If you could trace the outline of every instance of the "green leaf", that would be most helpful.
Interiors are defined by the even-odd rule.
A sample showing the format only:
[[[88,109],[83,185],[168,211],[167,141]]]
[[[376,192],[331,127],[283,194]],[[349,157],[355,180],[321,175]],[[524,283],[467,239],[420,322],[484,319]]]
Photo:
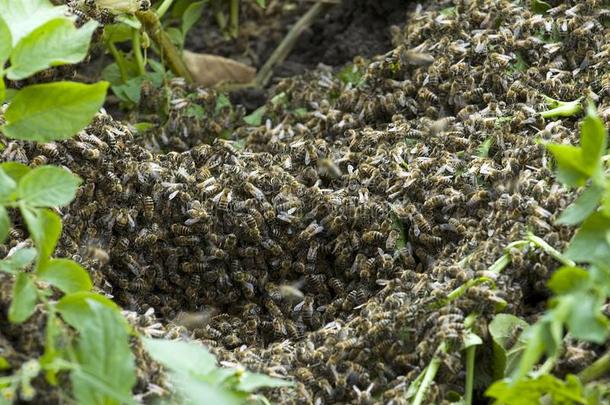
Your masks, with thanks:
[[[266,6],[266,0],[255,0],[257,4],[258,5],[263,8],[267,7]]]
[[[231,103],[228,97],[224,94],[220,94],[217,99],[216,102],[215,109],[215,113],[217,114],[225,108],[231,108]]]
[[[1,169],[16,182],[18,183],[24,175],[25,176],[31,169],[31,168],[21,163],[15,162],[8,162],[0,164],[0,169]]]
[[[493,343],[493,371],[494,379],[500,379],[509,375],[515,368],[518,359],[525,348],[524,340],[520,338],[521,332],[529,326],[527,322],[513,315],[507,314],[497,314],[489,325],[489,330]],[[510,344],[512,340],[515,344]]]
[[[11,55],[11,65],[7,72],[7,77],[12,80],[21,80],[50,67],[66,64],[73,64],[82,61],[87,55],[91,37],[99,24],[92,19],[78,30],[72,22],[64,18],[58,18],[41,25],[25,37],[19,41]]]
[[[580,100],[576,100],[569,102],[565,102],[557,100],[552,99],[547,97],[547,102],[553,109],[541,112],[540,115],[545,118],[570,117],[580,113],[582,110],[582,105]]]
[[[558,165],[557,177],[559,181],[569,186],[576,187],[582,186],[592,174],[583,162],[581,148],[572,145],[556,144],[547,144],[546,147],[553,155]]]
[[[16,273],[22,270],[27,266],[35,259],[36,255],[36,250],[33,248],[21,248],[8,257],[3,260],[0,260],[0,271],[12,273]]]
[[[489,152],[494,140],[492,137],[488,138],[481,144],[477,150],[477,156],[485,158],[489,156]]]
[[[3,205],[0,205],[0,244],[3,244],[7,237],[10,229],[11,225],[7,210],[6,209]],[[2,268],[0,264],[0,269]]]
[[[67,323],[74,327],[86,321],[86,319],[94,315],[90,308],[89,302],[94,301],[99,303],[120,314],[120,308],[111,300],[99,294],[86,291],[82,291],[78,292],[72,293],[66,295],[59,300],[56,306],[57,309]]]
[[[199,1],[193,3],[188,6],[182,15],[181,31],[182,35],[182,41],[184,44],[184,41],[188,32],[195,24],[200,18],[203,12],[205,1]]]
[[[463,341],[463,349],[466,349],[472,346],[482,345],[483,341],[480,336],[479,336],[473,332],[470,331],[464,336]]]
[[[605,217],[602,213],[596,212],[591,215],[585,220],[580,228],[572,239],[565,255],[570,259],[577,262],[588,263],[610,263],[610,246],[605,234],[610,231],[610,218]]]
[[[52,254],[54,250],[62,230],[62,225],[60,217],[55,213],[48,209],[31,209],[22,204],[20,208],[22,216],[25,220],[31,237],[34,241],[39,255],[39,265],[43,265]]]
[[[68,139],[88,125],[93,117],[103,105],[108,85],[107,81],[94,84],[86,84],[71,82],[55,82],[51,83],[32,85],[24,88],[17,93],[10,104],[5,114],[6,124],[1,128],[5,135],[11,138],[44,142],[55,140]]]
[[[52,19],[65,17],[67,10],[67,6],[54,6],[47,0],[0,0],[0,14],[5,21],[9,28],[12,36],[12,45],[14,46],[24,37],[41,25]]]
[[[589,105],[587,109],[587,114],[582,122],[581,129],[581,138],[580,142],[582,150],[582,155],[583,161],[592,172],[599,168],[601,170],[601,157],[605,152],[607,145],[607,140],[608,134],[602,121],[597,114],[593,106]]]
[[[9,310],[8,317],[11,322],[16,323],[21,323],[28,319],[32,314],[34,312],[37,301],[37,289],[30,277],[27,273],[19,272],[16,277],[12,292],[12,301]]]
[[[601,205],[601,211],[606,217],[610,218],[610,178],[608,178],[606,182],[606,185],[605,190],[603,193]]]
[[[183,398],[179,403],[186,405],[213,404],[232,405],[243,405],[246,401],[247,395],[241,395],[238,393],[212,384],[202,380],[191,374],[184,372],[174,371],[169,374],[173,384],[177,389]]]
[[[584,269],[577,267],[570,267],[564,266],[557,270],[551,277],[548,283],[548,287],[557,295],[567,294],[571,292],[587,289],[590,283],[589,278],[589,273]]]
[[[600,294],[596,294],[591,291],[585,291],[571,295],[571,310],[567,320],[568,329],[573,337],[580,340],[590,341],[599,344],[603,344],[608,336],[609,324],[608,320],[601,311],[606,298]]]
[[[75,198],[77,189],[81,182],[79,178],[67,170],[56,166],[41,166],[34,169],[24,176],[19,183],[18,190],[18,198],[27,204],[32,207],[45,207],[64,206],[68,204]]]
[[[0,371],[3,371],[11,368],[11,366],[7,359],[4,357],[0,356]]]
[[[80,334],[75,350],[76,359],[79,366],[78,371],[70,373],[74,393],[77,403],[106,405],[122,403],[117,398],[129,398],[136,379],[134,357],[129,346],[129,335],[124,326],[124,320],[118,312],[95,300],[87,300],[87,305],[92,315],[85,318],[80,318],[74,326]],[[99,382],[99,384],[92,383],[90,379],[83,378],[84,374]],[[108,387],[112,394],[105,390],[100,390],[100,385]]]
[[[0,103],[2,103],[5,101],[6,95],[6,84],[5,84],[3,75],[4,75],[2,70],[0,67]]]
[[[545,347],[548,342],[552,341],[549,337],[547,326],[542,321],[532,325],[525,330],[522,335],[525,347],[519,359],[519,366],[513,371],[512,375],[518,379],[524,377],[538,362],[545,351]]]
[[[576,378],[571,378],[568,375],[567,381],[563,381],[549,374],[545,374],[535,379],[522,379],[512,383],[508,380],[502,380],[494,383],[484,394],[497,400],[496,404],[517,405],[529,405],[542,403],[541,398],[546,395],[550,395],[550,403],[554,405],[573,405],[574,403],[587,404],[582,395],[582,386]]]
[[[604,191],[603,189],[594,185],[591,185],[568,207],[564,210],[557,221],[558,224],[567,225],[575,225],[586,219],[590,214],[594,212],[598,205]]]
[[[260,126],[262,123],[263,117],[266,112],[266,108],[267,107],[263,106],[258,108],[250,114],[246,116],[243,118],[244,122],[252,126]]]
[[[241,375],[238,384],[236,388],[241,391],[248,392],[253,392],[260,388],[266,388],[281,387],[292,386],[295,384],[290,381],[270,377],[264,374],[246,372]]]
[[[38,270],[38,275],[41,280],[48,282],[66,293],[71,293],[79,291],[89,291],[92,287],[92,283],[88,273],[82,266],[72,260],[66,259],[52,259]]]
[[[13,202],[16,198],[16,194],[17,184],[13,178],[11,177],[0,167],[0,203],[5,202]]]
[[[547,11],[553,7],[548,3],[544,1],[540,0],[532,0],[530,6],[531,10],[536,13],[540,14],[544,14]]]
[[[133,34],[133,28],[125,24],[118,23],[104,26],[104,29],[102,37],[104,43],[118,43],[132,40]]]
[[[121,100],[129,103],[138,104],[140,101],[142,83],[146,78],[143,76],[139,76],[130,79],[126,82],[124,84],[114,85],[111,88],[115,95],[121,99]]]
[[[211,354],[202,346],[196,344],[179,341],[174,341],[158,339],[143,338],[142,341],[146,350],[150,353],[151,357],[172,371],[188,372],[201,375],[204,375],[212,371],[216,366],[216,358]]]
[[[12,41],[10,29],[2,17],[0,17],[0,70],[2,66],[3,66],[10,56],[12,49]],[[0,97],[1,102],[2,97]]]

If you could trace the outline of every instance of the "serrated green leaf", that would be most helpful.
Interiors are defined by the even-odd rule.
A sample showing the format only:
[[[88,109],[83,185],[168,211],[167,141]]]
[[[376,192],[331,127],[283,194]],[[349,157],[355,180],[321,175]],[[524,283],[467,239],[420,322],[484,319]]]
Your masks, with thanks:
[[[53,285],[66,293],[71,293],[79,291],[89,291],[92,287],[92,283],[88,273],[82,266],[72,260],[66,259],[51,259],[37,271],[39,278]]]
[[[80,318],[74,326],[79,333],[79,338],[74,351],[79,366],[78,371],[70,373],[74,395],[78,403],[96,405],[102,405],[121,404],[121,400],[116,397],[129,398],[136,379],[134,357],[129,346],[129,335],[124,326],[124,320],[118,312],[95,300],[86,300],[87,304],[92,315],[85,318]],[[92,384],[90,380],[83,377],[83,373],[100,382]],[[107,387],[112,393],[100,389],[100,385]]]
[[[12,301],[9,310],[8,317],[11,322],[16,323],[21,323],[28,319],[32,314],[34,312],[37,301],[37,289],[30,277],[29,274],[21,272],[17,274],[12,292]]]
[[[172,341],[159,339],[143,338],[142,341],[146,349],[154,359],[169,369],[177,371],[195,373],[193,374],[204,375],[213,370],[216,366],[216,358],[211,354],[202,346],[193,343],[178,341]]]
[[[10,219],[8,215],[8,213],[5,207],[1,205],[0,206],[0,244],[3,244],[7,237],[11,226]],[[0,270],[2,268],[1,264],[0,266]]]
[[[281,387],[292,386],[295,384],[290,381],[270,377],[264,374],[245,372],[240,376],[239,381],[236,388],[241,391],[248,392],[253,392],[260,388],[266,388]]]
[[[99,294],[85,291],[78,292],[67,294],[58,301],[56,308],[66,322],[74,327],[85,322],[87,318],[93,316],[93,313],[88,302],[95,301],[120,314],[120,308],[111,300]]]
[[[46,207],[63,206],[68,204],[75,198],[77,189],[81,182],[79,178],[67,170],[56,166],[41,166],[34,169],[24,176],[19,183],[18,188],[18,198],[29,206],[34,207]]]
[[[1,169],[16,182],[18,183],[24,175],[25,176],[31,169],[31,168],[21,163],[15,162],[6,162],[0,164],[0,169]]]
[[[60,217],[55,213],[48,209],[32,209],[20,204],[20,210],[23,218],[24,218],[31,236],[35,243],[39,258],[39,265],[43,265],[47,261],[54,251],[62,229],[62,225]]]
[[[575,187],[579,187],[585,184],[588,178],[591,176],[592,172],[588,170],[582,159],[582,148],[571,145],[557,144],[549,144],[545,146],[553,155],[558,165],[557,176],[559,181],[569,186]]]
[[[12,41],[10,29],[2,17],[0,15],[0,70],[2,66],[3,66],[10,56],[12,49]],[[0,97],[0,101],[3,99]]]
[[[243,118],[244,122],[252,126],[260,126],[262,123],[263,117],[266,112],[266,108],[267,107],[263,106],[258,108],[250,114],[246,116]]]
[[[17,184],[15,180],[11,177],[0,167],[0,203],[5,202],[3,203],[15,201],[16,196]]]
[[[605,297],[592,291],[584,291],[571,295],[571,310],[567,320],[568,329],[574,338],[601,344],[605,342],[608,335],[609,320],[601,313],[602,307],[605,301]]]
[[[188,32],[195,24],[200,18],[203,12],[205,1],[199,1],[191,4],[187,7],[182,15],[181,29],[182,39],[183,44]]]
[[[61,17],[66,18],[67,6],[54,6],[47,0],[0,0],[0,14],[8,26],[10,30],[12,38],[12,45],[14,46],[24,37],[41,25],[50,20]]]
[[[493,403],[500,405],[531,405],[541,403],[541,398],[546,395],[550,396],[550,403],[554,405],[560,405],[587,404],[582,395],[582,386],[578,381],[567,377],[567,381],[563,381],[549,374],[545,374],[535,379],[525,378],[517,381],[513,383],[508,380],[499,381],[493,384],[484,394],[498,401]]]
[[[582,158],[584,163],[591,172],[601,169],[601,157],[605,152],[607,145],[607,139],[608,135],[603,123],[597,114],[593,105],[588,105],[587,114],[583,120],[580,130],[581,134],[580,139],[580,143],[582,150]]]
[[[591,215],[585,220],[580,228],[572,239],[566,252],[565,256],[576,262],[589,263],[610,263],[610,246],[605,234],[610,230],[610,218],[605,217],[602,213],[596,212]]]
[[[591,185],[568,207],[561,214],[557,222],[558,224],[567,225],[575,225],[586,219],[590,214],[594,212],[598,205],[604,191],[603,189],[594,185]]]
[[[103,105],[109,83],[101,82],[94,84],[86,84],[71,82],[55,82],[53,83],[32,85],[24,88],[18,92],[12,100],[5,114],[6,124],[1,128],[5,135],[11,138],[43,142],[55,140],[68,139],[88,125],[93,117]]]
[[[551,277],[548,283],[548,287],[557,295],[565,294],[589,288],[590,283],[589,274],[585,269],[575,267],[570,267],[564,266],[556,271]]]
[[[41,25],[25,37],[21,39],[11,53],[11,65],[7,72],[7,77],[12,80],[21,80],[47,68],[60,65],[77,63],[83,60],[87,55],[92,34],[100,24],[91,20],[77,30],[72,22],[64,18],[58,18]]]
[[[23,248],[18,250],[8,257],[0,261],[0,271],[3,271],[11,273],[15,273],[22,270],[34,260],[36,256],[36,250],[33,248]]]

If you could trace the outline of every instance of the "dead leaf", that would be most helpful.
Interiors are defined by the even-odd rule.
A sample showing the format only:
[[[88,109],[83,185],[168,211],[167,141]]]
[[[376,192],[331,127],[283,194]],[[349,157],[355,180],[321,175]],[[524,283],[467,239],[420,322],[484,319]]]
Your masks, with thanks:
[[[231,59],[215,55],[200,53],[196,53],[185,50],[183,54],[183,58],[186,65],[193,77],[194,82],[203,86],[213,86],[225,82],[230,82],[244,84],[249,83],[254,80],[256,73],[256,69]]]

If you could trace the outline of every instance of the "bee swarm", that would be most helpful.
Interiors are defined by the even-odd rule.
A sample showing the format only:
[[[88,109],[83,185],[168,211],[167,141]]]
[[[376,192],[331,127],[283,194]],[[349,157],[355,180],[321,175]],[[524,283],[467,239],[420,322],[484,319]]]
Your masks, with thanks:
[[[599,22],[610,19],[608,11],[593,0],[560,2],[545,15],[534,14],[527,6],[504,0],[470,1],[443,2],[455,8],[442,12],[434,2],[411,13],[405,28],[393,30],[396,49],[367,63],[357,59],[356,66],[365,72],[361,86],[346,85],[326,68],[278,83],[275,94],[285,93],[290,105],[268,104],[266,124],[238,128],[235,135],[246,140],[245,146],[219,139],[162,154],[152,152],[124,126],[103,114],[71,141],[43,144],[9,142],[1,157],[33,165],[62,164],[85,180],[75,203],[64,211],[64,230],[58,255],[72,257],[89,269],[98,287],[114,296],[146,334],[174,336],[186,335],[203,341],[221,360],[240,363],[252,370],[294,379],[298,387],[272,390],[270,397],[283,403],[406,403],[405,390],[429,362],[441,341],[459,342],[464,334],[463,318],[474,310],[482,323],[492,319],[496,302],[508,302],[506,312],[526,316],[528,299],[545,300],[547,278],[558,263],[539,250],[514,251],[511,265],[490,284],[471,287],[463,296],[440,309],[431,305],[465,282],[483,274],[508,245],[530,229],[560,251],[566,246],[572,231],[553,222],[574,197],[554,184],[550,158],[537,140],[574,143],[577,139],[576,118],[544,122],[537,112],[544,110],[544,95],[567,101],[586,95],[594,97],[605,121],[610,113],[610,80],[607,71],[610,54],[610,30]],[[439,404],[449,390],[462,390],[462,361],[458,350],[443,356],[441,372],[427,399]],[[187,326],[157,330],[150,308],[166,322],[185,312],[205,312],[211,307],[217,310],[204,320]],[[2,253],[24,239],[26,228],[17,225]],[[590,347],[571,348],[583,358],[590,358]],[[291,113],[292,108],[307,107],[305,116]],[[486,324],[476,328],[486,338]],[[172,109],[185,107],[174,101]]]

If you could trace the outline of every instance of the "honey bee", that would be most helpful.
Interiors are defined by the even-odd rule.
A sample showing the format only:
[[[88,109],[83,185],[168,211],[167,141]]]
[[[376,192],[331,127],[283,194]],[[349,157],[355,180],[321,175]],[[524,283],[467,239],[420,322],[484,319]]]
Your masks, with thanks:
[[[148,220],[150,220],[153,218],[155,209],[155,204],[153,198],[149,196],[146,196],[142,198],[142,205],[144,217]]]
[[[307,226],[299,235],[299,239],[304,241],[308,241],[318,234],[324,231],[324,228],[316,223],[317,222],[313,222]]]
[[[306,324],[310,325],[312,321],[314,310],[314,300],[313,296],[308,294],[304,297],[302,301],[294,307],[294,312],[297,312],[301,317],[301,318]]]

